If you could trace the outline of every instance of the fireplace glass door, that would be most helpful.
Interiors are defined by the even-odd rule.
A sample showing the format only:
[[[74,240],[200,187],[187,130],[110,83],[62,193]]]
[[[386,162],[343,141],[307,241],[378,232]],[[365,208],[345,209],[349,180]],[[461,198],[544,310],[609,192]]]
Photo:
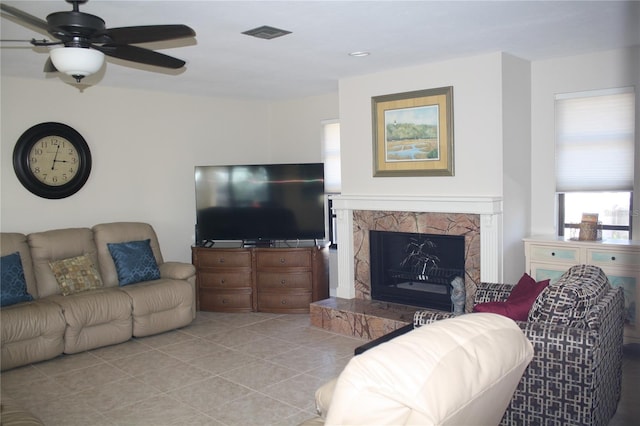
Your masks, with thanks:
[[[457,277],[465,278],[465,245],[464,236],[396,232],[378,231],[370,231],[370,262],[372,299],[448,311],[452,311],[451,291],[451,282]]]

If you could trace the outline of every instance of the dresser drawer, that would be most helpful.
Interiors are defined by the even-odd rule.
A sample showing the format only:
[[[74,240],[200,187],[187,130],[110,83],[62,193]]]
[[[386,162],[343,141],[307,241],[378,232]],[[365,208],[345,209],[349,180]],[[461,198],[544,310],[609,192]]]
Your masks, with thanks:
[[[530,245],[530,261],[534,261],[555,262],[576,264],[579,263],[579,252],[578,248],[537,245]]]
[[[311,252],[308,250],[294,251],[296,250],[287,251],[289,250],[273,250],[267,251],[260,251],[256,253],[257,268],[284,267],[298,267],[311,268]]]
[[[227,268],[242,267],[251,268],[251,252],[243,250],[234,251],[230,250],[199,250],[197,257],[198,267],[203,268]]]
[[[311,291],[312,285],[312,279],[311,272],[291,273],[263,272],[258,272],[257,277],[258,288],[268,290],[269,289],[288,289],[292,288],[301,289],[305,289]]]
[[[248,312],[252,311],[252,295],[250,291],[231,292],[227,293],[205,289],[200,289],[199,296],[201,310]]]
[[[291,312],[295,310],[308,312],[311,301],[311,292],[305,293],[264,293],[258,294],[258,310],[268,312]]]
[[[209,272],[203,271],[198,274],[200,288],[201,287],[218,288],[251,288],[251,272]]]
[[[610,250],[605,250],[591,249],[587,251],[588,263],[603,266],[630,266],[640,270],[640,254],[638,253],[625,252]]]

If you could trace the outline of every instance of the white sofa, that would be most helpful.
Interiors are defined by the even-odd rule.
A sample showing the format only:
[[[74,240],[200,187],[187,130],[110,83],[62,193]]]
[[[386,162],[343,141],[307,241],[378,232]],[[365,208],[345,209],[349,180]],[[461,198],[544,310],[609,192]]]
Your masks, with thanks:
[[[319,416],[304,423],[305,426],[321,425],[498,425],[525,369],[533,357],[533,347],[513,320],[496,314],[476,313],[440,321],[408,332],[352,358],[339,377],[322,386],[315,394]]]
[[[26,235],[18,233],[2,233],[0,237],[0,254],[4,257],[18,253],[28,293],[32,299],[0,308],[1,348],[1,369],[4,370],[52,358],[64,353],[71,354],[126,341],[131,338],[152,335],[188,325],[196,317],[195,291],[195,268],[190,263],[164,262],[155,232],[150,224],[134,222],[119,222],[95,225],[91,228],[73,228],[53,230]],[[134,259],[135,251],[119,250],[131,242],[142,243],[134,247],[147,246],[147,258],[157,276],[122,286],[123,263],[116,265],[109,246],[125,256],[124,263]],[[60,274],[85,273],[72,270],[55,273],[52,264],[79,257],[89,264],[90,282],[99,284],[96,288],[68,293],[60,283]],[[5,302],[5,276],[3,275],[3,305]]]

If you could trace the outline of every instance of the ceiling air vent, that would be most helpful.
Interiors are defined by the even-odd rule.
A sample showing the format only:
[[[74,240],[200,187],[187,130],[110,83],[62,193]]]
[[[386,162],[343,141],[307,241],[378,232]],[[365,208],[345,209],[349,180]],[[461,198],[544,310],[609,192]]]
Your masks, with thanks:
[[[272,39],[286,35],[292,32],[268,26],[261,26],[241,33],[244,34],[267,40]]]

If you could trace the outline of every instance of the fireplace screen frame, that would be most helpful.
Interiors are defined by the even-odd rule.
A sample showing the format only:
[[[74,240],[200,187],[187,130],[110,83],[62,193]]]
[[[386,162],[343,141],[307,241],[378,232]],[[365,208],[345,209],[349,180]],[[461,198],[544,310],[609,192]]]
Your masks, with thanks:
[[[451,282],[457,275],[465,280],[465,237],[460,235],[433,234],[369,230],[371,298],[376,300],[447,311],[453,311],[453,304],[451,300]]]

